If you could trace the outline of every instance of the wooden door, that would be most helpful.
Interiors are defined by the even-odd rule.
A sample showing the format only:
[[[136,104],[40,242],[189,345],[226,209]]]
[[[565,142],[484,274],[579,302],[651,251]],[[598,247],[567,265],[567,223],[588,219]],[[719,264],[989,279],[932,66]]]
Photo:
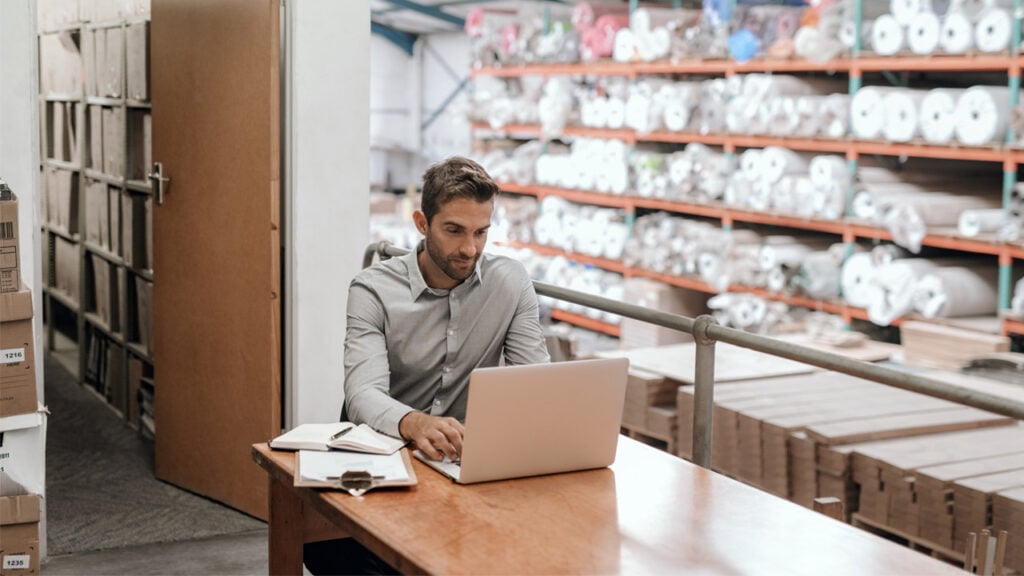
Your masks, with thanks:
[[[250,457],[250,444],[270,439],[280,431],[281,363],[279,220],[279,0],[152,0],[151,63],[154,161],[162,163],[164,176],[170,178],[162,205],[154,206],[154,347],[157,477],[264,519],[267,515],[268,481]]]

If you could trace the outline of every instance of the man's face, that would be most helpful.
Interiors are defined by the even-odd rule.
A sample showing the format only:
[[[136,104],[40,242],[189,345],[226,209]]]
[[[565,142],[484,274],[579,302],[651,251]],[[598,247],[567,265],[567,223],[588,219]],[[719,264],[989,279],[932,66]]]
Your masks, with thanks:
[[[485,246],[494,205],[493,199],[482,203],[469,198],[456,198],[442,205],[428,225],[422,212],[417,212],[415,218],[417,226],[424,235],[426,250],[430,258],[427,265],[434,269],[436,279],[444,281],[436,272],[442,273],[455,285],[465,280],[472,274]]]

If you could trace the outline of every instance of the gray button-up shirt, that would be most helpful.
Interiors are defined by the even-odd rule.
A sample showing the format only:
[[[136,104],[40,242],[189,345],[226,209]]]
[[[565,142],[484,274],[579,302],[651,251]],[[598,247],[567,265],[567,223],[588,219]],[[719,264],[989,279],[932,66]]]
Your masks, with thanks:
[[[428,288],[417,263],[417,252],[423,248],[422,242],[418,250],[377,264],[358,273],[349,286],[345,348],[345,409],[343,417],[355,423],[366,423],[377,430],[397,437],[399,421],[409,412],[416,409],[436,416],[450,416],[464,421],[470,372],[477,367],[497,366],[503,353],[508,365],[549,362],[549,357],[539,322],[537,297],[523,264],[506,257],[483,253],[472,276],[450,290]]]

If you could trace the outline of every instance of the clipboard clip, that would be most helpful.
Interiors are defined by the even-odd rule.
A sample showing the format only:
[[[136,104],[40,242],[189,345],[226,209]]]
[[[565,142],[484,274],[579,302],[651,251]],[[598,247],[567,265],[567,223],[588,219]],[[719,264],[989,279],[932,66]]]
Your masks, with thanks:
[[[371,489],[377,486],[379,482],[384,480],[385,476],[373,476],[369,471],[363,470],[349,470],[342,473],[340,477],[336,477],[337,481],[337,487],[348,492],[352,496],[361,496]]]

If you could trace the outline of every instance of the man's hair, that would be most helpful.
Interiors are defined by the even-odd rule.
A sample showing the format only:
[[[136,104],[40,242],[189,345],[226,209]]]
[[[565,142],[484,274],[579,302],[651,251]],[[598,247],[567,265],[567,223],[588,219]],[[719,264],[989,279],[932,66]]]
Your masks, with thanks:
[[[492,199],[499,191],[499,187],[481,166],[472,160],[457,155],[431,166],[424,174],[421,204],[421,208],[429,224],[443,205],[456,198],[469,198],[481,203]]]

